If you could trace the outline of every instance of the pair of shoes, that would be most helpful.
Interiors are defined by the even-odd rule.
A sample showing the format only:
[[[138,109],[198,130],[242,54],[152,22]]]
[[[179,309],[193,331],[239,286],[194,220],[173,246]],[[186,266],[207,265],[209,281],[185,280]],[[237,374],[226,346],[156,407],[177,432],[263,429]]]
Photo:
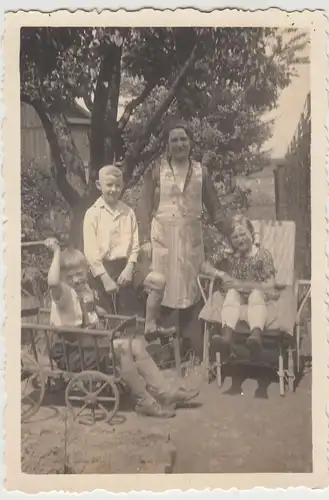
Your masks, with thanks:
[[[262,330],[259,328],[254,328],[251,333],[246,342],[246,344],[249,350],[251,355],[254,357],[258,357],[261,353],[262,347]]]
[[[179,388],[175,393],[170,396],[167,396],[162,399],[163,404],[167,407],[168,406],[172,406],[172,405],[176,407],[180,405],[183,405],[195,398],[199,395],[199,390],[190,390],[183,388]]]
[[[259,328],[254,328],[251,333],[246,342],[246,344],[252,356],[255,357],[259,356],[261,354],[262,346],[262,330]],[[220,347],[221,354],[228,356],[231,354],[231,346],[232,348],[234,330],[226,325],[222,329],[222,334],[218,340]]]
[[[172,337],[176,335],[177,331],[175,327],[166,328],[158,326],[155,330],[149,331],[145,331],[144,335],[145,339],[149,342],[156,340],[160,338],[167,338]]]
[[[161,418],[171,418],[175,416],[175,411],[173,407],[161,405],[154,400],[149,402],[145,401],[138,402],[135,408],[135,412],[140,415],[145,416]]]

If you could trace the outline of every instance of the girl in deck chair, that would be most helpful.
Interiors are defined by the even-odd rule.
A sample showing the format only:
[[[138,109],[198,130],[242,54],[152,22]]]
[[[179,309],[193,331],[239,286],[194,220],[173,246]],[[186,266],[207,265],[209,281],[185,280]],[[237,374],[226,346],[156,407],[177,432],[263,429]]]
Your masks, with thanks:
[[[252,223],[243,215],[236,215],[225,220],[225,235],[228,239],[233,251],[214,258],[213,264],[205,263],[203,271],[207,274],[218,276],[222,281],[220,287],[225,296],[216,294],[222,300],[221,315],[222,331],[220,339],[220,350],[226,356],[230,354],[234,331],[240,318],[241,312],[241,305],[247,304],[247,322],[250,328],[250,334],[246,343],[253,357],[260,354],[262,347],[262,335],[268,315],[267,304],[268,300],[277,300],[281,294],[276,287],[275,276],[275,270],[272,255],[268,250],[256,244],[254,240],[254,229]],[[206,304],[200,314],[200,318],[212,322],[218,321],[218,304],[210,299]]]

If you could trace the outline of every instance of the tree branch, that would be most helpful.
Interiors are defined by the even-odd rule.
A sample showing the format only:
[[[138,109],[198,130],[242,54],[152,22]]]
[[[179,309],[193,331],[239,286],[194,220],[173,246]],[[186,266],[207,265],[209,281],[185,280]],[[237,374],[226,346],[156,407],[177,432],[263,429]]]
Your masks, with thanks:
[[[68,181],[66,175],[66,169],[62,155],[61,149],[57,137],[51,120],[49,117],[44,104],[41,99],[31,99],[27,94],[21,94],[21,101],[32,106],[37,113],[43,126],[50,149],[54,167],[52,171],[60,191],[67,203],[72,207],[79,203],[81,198],[77,191],[74,189]]]
[[[124,187],[123,193],[128,189],[132,188],[139,180],[142,177],[149,166],[151,164],[159,157],[165,145],[165,136],[163,132],[155,143],[152,148],[142,153],[140,157],[139,163],[140,167],[138,171],[137,175],[133,176]]]
[[[128,123],[130,118],[132,114],[139,105],[143,103],[150,94],[157,84],[157,82],[148,82],[141,93],[137,98],[131,100],[127,105],[118,123],[118,129],[122,131]]]
[[[156,127],[174,99],[178,90],[182,86],[196,56],[197,44],[195,44],[190,55],[174,81],[170,89],[165,97],[146,125],[130,151],[127,155],[123,163],[123,173],[125,182],[127,182],[132,176],[134,166],[138,163],[139,156],[141,152],[146,146],[154,128]]]

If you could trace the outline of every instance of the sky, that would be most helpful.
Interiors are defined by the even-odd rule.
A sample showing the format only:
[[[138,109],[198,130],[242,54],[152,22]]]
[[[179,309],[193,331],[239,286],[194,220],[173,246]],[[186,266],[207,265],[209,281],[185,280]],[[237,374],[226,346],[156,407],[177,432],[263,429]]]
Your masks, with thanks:
[[[291,84],[282,91],[278,101],[277,107],[269,113],[264,116],[264,119],[275,119],[272,137],[263,147],[264,150],[271,150],[271,156],[276,159],[283,158],[294,135],[308,94],[310,90],[310,68],[309,64],[304,64],[297,67],[298,75],[292,79]],[[304,50],[299,54],[306,57],[309,53],[309,46],[306,46]]]
[[[309,65],[300,68],[299,76],[294,78],[291,84],[282,92],[278,102],[278,106],[270,113],[265,118],[275,118],[272,138],[264,145],[263,150],[272,150],[270,155],[274,158],[283,158],[293,137],[306,100],[307,95],[310,89],[310,76]]]

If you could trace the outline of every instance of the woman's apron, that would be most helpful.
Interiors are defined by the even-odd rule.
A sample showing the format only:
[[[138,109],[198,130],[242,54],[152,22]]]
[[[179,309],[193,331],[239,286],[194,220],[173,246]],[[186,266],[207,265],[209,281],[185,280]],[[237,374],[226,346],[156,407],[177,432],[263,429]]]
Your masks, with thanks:
[[[166,279],[166,286],[162,305],[175,309],[184,309],[193,305],[200,299],[200,293],[197,284],[197,277],[200,272],[201,265],[204,261],[204,250],[201,219],[202,205],[202,169],[200,164],[193,162],[191,166],[192,170],[182,191],[177,184],[174,174],[168,162],[164,161],[161,165],[160,172],[160,197],[158,209],[152,221],[151,230],[152,256],[152,269],[164,275]]]

